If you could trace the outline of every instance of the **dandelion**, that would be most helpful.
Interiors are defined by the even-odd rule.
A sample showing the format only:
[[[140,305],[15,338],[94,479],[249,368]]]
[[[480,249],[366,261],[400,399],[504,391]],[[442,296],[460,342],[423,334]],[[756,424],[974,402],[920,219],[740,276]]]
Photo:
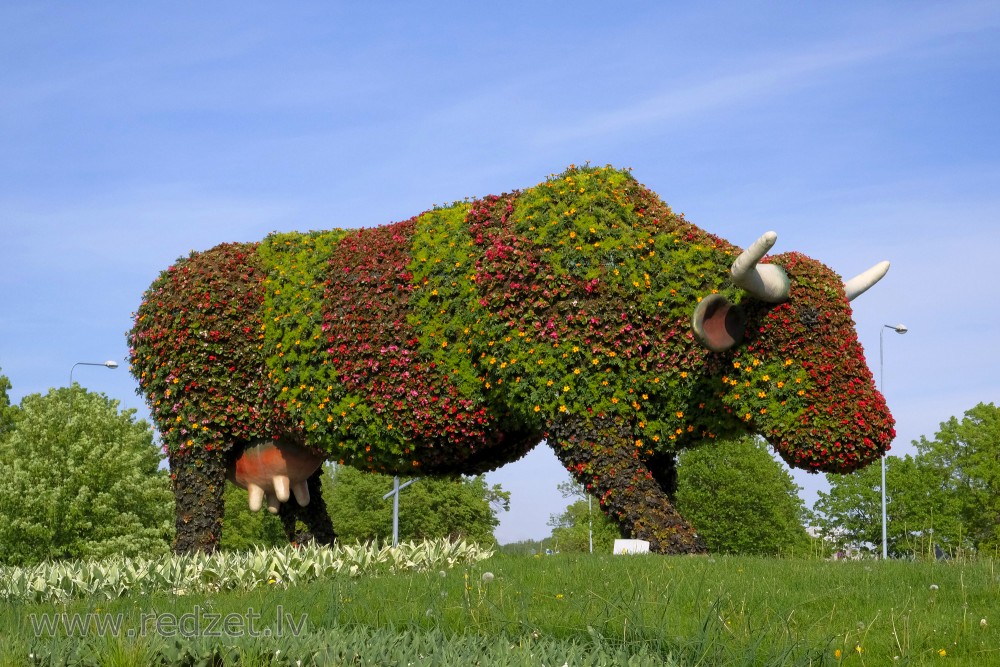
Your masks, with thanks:
[[[834,654],[835,658],[839,660],[841,657],[842,653],[840,649],[836,649],[834,652]]]
[[[482,581],[485,583],[489,583],[493,581],[494,579],[494,574],[491,572],[484,572],[482,575]]]
[[[560,593],[561,594],[556,594],[555,598],[558,599],[563,599],[564,597],[564,595]]]
[[[980,622],[980,627],[984,629],[987,627],[987,620],[986,618],[982,618]]]
[[[935,592],[939,589],[939,586],[936,584],[931,584],[929,588],[930,591]]]
[[[938,655],[941,657],[945,657],[947,655],[946,650],[942,648],[938,651]]]

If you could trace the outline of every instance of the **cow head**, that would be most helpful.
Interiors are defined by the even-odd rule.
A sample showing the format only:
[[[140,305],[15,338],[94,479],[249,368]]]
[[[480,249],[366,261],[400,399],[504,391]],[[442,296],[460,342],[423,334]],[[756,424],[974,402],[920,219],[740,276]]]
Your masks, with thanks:
[[[889,263],[884,261],[845,283],[827,266],[795,252],[771,257],[769,263],[762,261],[778,237],[769,231],[732,262],[732,282],[743,290],[743,297],[736,305],[717,293],[703,299],[695,309],[692,324],[698,340],[721,358],[721,370],[712,381],[719,383],[722,406],[749,429],[764,436],[789,465],[816,472],[850,472],[883,457],[894,436],[894,422],[868,368],[854,326],[849,302],[885,276]]]

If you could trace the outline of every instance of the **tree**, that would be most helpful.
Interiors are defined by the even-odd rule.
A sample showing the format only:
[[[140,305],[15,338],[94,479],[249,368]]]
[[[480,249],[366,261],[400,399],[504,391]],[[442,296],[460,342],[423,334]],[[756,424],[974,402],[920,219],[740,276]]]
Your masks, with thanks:
[[[920,465],[936,473],[931,478],[935,486],[928,490],[944,504],[946,499],[952,499],[963,533],[961,542],[982,551],[994,551],[1000,547],[1000,408],[992,404],[980,403],[964,413],[965,417],[960,421],[953,417],[943,423],[932,441],[922,436],[914,443],[918,450]]]
[[[747,437],[742,439],[716,442],[683,452],[679,457],[676,502],[677,509],[695,528],[705,541],[711,552],[736,554],[773,554],[805,551],[810,543],[804,526],[807,510],[798,494],[800,490],[786,469],[771,456],[764,442],[756,438]]]
[[[26,396],[16,410],[15,428],[0,440],[0,543],[5,546],[0,559],[9,564],[24,565],[47,559],[101,557],[109,555],[155,555],[167,553],[172,530],[173,501],[167,472],[158,468],[163,456],[153,442],[153,433],[148,423],[135,420],[134,410],[118,411],[118,402],[75,386]]]
[[[227,481],[224,493],[225,518],[219,547],[226,550],[245,550],[255,546],[264,547],[278,547],[288,545],[288,540],[279,517],[266,511],[253,512],[249,508],[247,491]]]
[[[890,555],[934,554],[935,545],[949,551],[971,548],[990,551],[1000,547],[1000,410],[991,404],[980,404],[967,412],[961,423],[954,417],[943,423],[932,441],[922,437],[913,443],[918,451],[917,456],[887,457],[886,462],[887,516],[887,550]],[[815,508],[818,523],[825,533],[841,543],[876,553],[881,550],[881,477],[879,465],[848,476],[829,476],[830,493],[820,493]]]
[[[12,387],[8,378],[0,373],[0,442],[13,430],[17,414],[16,408],[11,406],[8,392]]]
[[[536,555],[542,553],[544,540],[525,539],[505,544],[499,547],[501,552],[509,555],[528,556]]]
[[[948,535],[956,533],[955,513],[948,509],[949,504],[930,492],[933,487],[931,471],[919,465],[917,460],[908,455],[904,457],[886,457],[887,514],[887,553],[896,556],[932,551],[935,536],[938,541],[950,546]],[[825,539],[838,549],[850,549],[875,555],[881,553],[882,528],[881,509],[881,465],[873,465],[849,475],[827,475],[830,492],[819,492],[814,508],[814,522]]]
[[[557,485],[564,498],[574,498],[573,502],[560,514],[552,514],[547,524],[553,528],[551,535],[554,544],[560,552],[590,552],[591,528],[593,532],[593,548],[595,553],[610,553],[615,539],[622,538],[620,528],[603,513],[598,504],[589,501],[584,487],[580,484],[570,481]]]
[[[400,496],[399,539],[463,538],[471,541],[495,543],[493,531],[499,523],[497,512],[508,510],[510,495],[498,485],[488,486],[483,476],[468,478],[424,478],[402,491]],[[361,540],[390,539],[392,534],[392,502],[381,497],[393,488],[392,477],[359,471],[351,467],[340,465],[332,472],[330,482],[324,484],[330,515],[339,539],[346,541]]]

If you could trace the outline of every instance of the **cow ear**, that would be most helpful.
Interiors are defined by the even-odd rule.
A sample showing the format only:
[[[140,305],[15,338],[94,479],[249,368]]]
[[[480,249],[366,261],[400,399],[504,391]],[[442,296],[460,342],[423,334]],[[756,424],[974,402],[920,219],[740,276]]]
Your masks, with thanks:
[[[694,310],[692,321],[692,328],[699,341],[712,352],[720,352],[725,351],[741,342],[743,338],[746,319],[742,308],[732,304],[723,296],[715,293],[703,299]]]

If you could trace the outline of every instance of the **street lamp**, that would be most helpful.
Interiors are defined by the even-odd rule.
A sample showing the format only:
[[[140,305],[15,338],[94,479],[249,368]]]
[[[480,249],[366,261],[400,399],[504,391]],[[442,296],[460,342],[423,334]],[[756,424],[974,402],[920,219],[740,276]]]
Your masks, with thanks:
[[[53,531],[53,538],[50,545],[50,555],[54,555],[55,550],[59,545],[65,512],[63,507],[64,501],[69,454],[66,447],[60,447],[61,455],[60,475],[61,481],[55,502],[52,507],[54,515],[52,519]],[[67,427],[72,426],[73,410],[73,405],[75,394],[73,387],[73,374],[76,367],[80,365],[95,366],[101,366],[111,369],[117,369],[118,363],[113,360],[99,363],[93,362],[77,362],[71,367],[69,383],[69,394]],[[70,438],[74,437],[70,432]]]
[[[887,559],[887,522],[886,499],[886,455],[883,455],[881,462],[881,502],[882,524],[882,556],[883,560]],[[892,325],[884,324],[880,331],[880,392],[884,394],[884,365],[883,360],[884,336],[883,336],[885,329],[890,329],[899,334],[904,334],[909,330],[904,324]]]
[[[97,366],[102,366],[112,369],[118,368],[118,363],[112,360],[100,363],[90,362],[77,362],[71,367],[69,387],[72,388],[73,382],[73,373],[76,367],[80,365]]]
[[[102,366],[111,369],[115,369],[118,367],[118,363],[113,360],[107,360],[109,361],[99,363],[91,362],[77,362],[71,367],[69,385],[70,390],[69,411],[69,418],[72,419],[72,408],[74,396],[73,387],[73,373],[76,367],[80,365],[97,366]]]

